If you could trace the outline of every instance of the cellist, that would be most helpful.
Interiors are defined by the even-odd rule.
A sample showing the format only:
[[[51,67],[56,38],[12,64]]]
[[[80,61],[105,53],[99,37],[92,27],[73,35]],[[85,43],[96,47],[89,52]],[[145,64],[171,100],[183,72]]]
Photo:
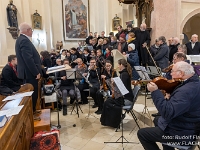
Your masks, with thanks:
[[[105,68],[101,76],[101,80],[102,84],[101,85],[103,86],[100,86],[100,90],[97,91],[96,95],[98,106],[98,110],[94,113],[98,114],[101,114],[102,112],[104,101],[104,96],[108,96],[111,95],[111,90],[108,85],[107,86],[106,80],[114,77],[117,77],[117,75],[116,71],[112,68],[112,64],[110,60],[106,60],[105,63],[105,67],[103,68]]]

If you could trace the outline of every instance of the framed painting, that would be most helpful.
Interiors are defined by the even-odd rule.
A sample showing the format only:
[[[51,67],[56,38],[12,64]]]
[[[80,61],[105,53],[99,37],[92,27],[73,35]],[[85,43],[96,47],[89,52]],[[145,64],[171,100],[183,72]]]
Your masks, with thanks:
[[[88,9],[89,5],[89,0],[62,0],[63,10],[63,21],[64,35],[64,39],[67,40],[85,40],[88,35],[89,27]]]
[[[116,31],[118,26],[121,25],[121,18],[118,17],[117,14],[116,15],[112,20],[112,30],[115,31]]]
[[[35,13],[31,16],[32,20],[32,28],[35,29],[42,29],[42,18],[39,13],[38,14],[36,9],[36,13]]]

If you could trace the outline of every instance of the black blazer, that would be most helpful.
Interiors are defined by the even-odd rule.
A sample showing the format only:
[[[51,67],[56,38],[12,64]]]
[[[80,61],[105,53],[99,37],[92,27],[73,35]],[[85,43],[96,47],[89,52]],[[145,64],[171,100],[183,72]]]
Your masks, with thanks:
[[[187,55],[199,55],[200,53],[200,42],[196,42],[194,47],[192,50],[191,42],[187,42],[189,43],[186,43],[187,51]]]
[[[121,79],[124,85],[129,92],[130,93],[128,93],[124,95],[124,99],[128,99],[129,101],[133,101],[133,95],[131,85],[131,78],[126,69],[125,69],[121,71],[119,71],[120,75],[120,79]]]
[[[18,38],[15,45],[15,50],[17,58],[18,64],[18,77],[21,79],[31,79],[36,78],[36,77],[39,73],[42,74],[41,63],[40,57],[36,49],[32,43],[26,36],[21,34]]]
[[[13,69],[7,64],[3,69],[2,72],[1,85],[8,87],[14,91],[18,91],[23,83],[22,80],[18,79],[18,78]]]

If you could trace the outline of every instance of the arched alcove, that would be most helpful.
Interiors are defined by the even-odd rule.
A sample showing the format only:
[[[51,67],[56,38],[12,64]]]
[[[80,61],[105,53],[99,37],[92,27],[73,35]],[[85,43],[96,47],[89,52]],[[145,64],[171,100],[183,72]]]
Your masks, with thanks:
[[[200,31],[199,27],[200,23],[200,13],[197,14],[193,16],[188,20],[184,26],[183,31],[183,33],[187,35],[188,39],[189,38],[194,34],[200,35]]]
[[[189,13],[183,20],[180,26],[180,33],[183,33],[187,31],[187,33],[185,33],[190,40],[191,35],[195,33],[198,34],[200,37],[199,29],[196,27],[199,26],[200,20],[199,15],[200,17],[200,8],[197,9]],[[189,29],[191,25],[192,22],[192,26],[194,26],[192,30],[189,32]],[[186,40],[188,39],[183,39]],[[196,21],[196,25],[195,23]],[[195,30],[194,28],[195,26]],[[192,33],[193,31],[194,33]]]

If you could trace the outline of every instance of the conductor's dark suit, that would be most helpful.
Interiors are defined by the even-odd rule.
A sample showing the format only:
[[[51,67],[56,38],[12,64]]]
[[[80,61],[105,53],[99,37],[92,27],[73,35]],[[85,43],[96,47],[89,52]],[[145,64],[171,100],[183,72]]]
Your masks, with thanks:
[[[26,36],[21,34],[18,38],[16,42],[15,48],[18,64],[18,78],[23,79],[24,79],[25,82],[28,83],[32,84],[34,88],[34,92],[32,96],[33,107],[33,111],[35,111],[36,104],[38,96],[38,81],[36,78],[36,76],[40,73],[42,76],[41,62],[40,57],[36,49],[30,40]]]

